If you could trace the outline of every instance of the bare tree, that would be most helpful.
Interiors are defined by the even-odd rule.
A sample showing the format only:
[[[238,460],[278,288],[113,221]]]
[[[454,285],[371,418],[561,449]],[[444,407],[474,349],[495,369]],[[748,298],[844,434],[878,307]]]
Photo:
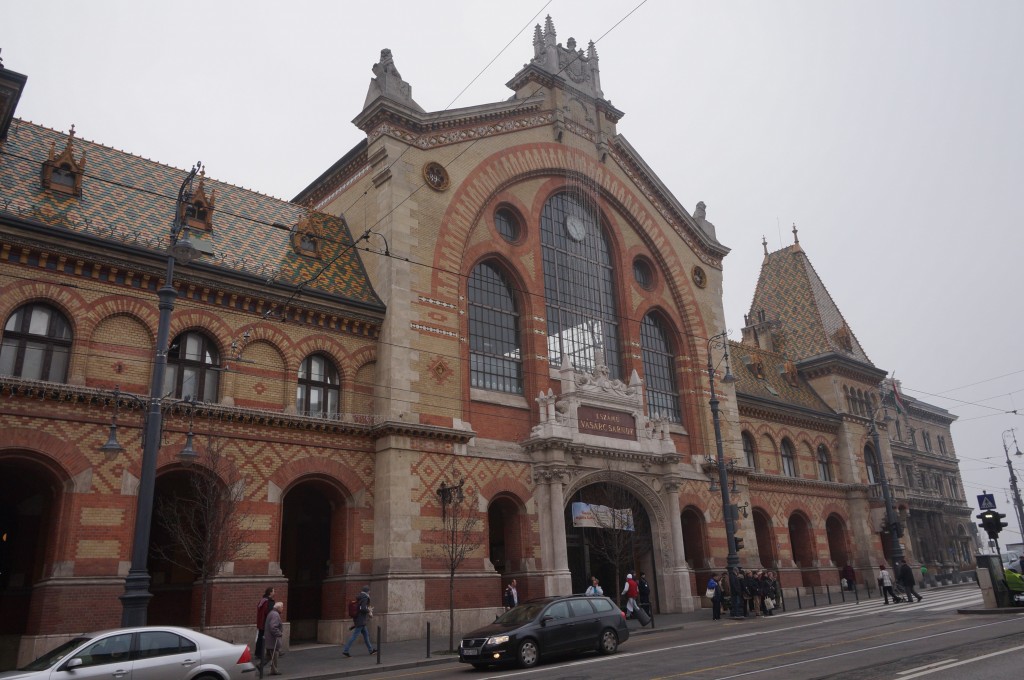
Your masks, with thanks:
[[[201,583],[200,631],[206,628],[208,604],[213,580],[226,563],[233,561],[245,551],[248,528],[240,521],[239,506],[244,496],[244,483],[233,464],[222,453],[222,442],[209,436],[205,453],[201,454],[189,477],[188,489],[159,501],[155,509],[156,518],[170,539],[169,544],[153,546],[154,553],[163,559],[196,574]]]
[[[437,492],[442,511],[443,534],[440,549],[449,573],[449,652],[455,652],[454,611],[455,573],[468,554],[482,546],[481,534],[477,531],[478,519],[472,508],[467,506],[463,489],[465,480],[461,479],[458,484],[449,486],[443,482]]]
[[[634,495],[622,486],[606,483],[598,488],[594,498],[600,502],[595,504],[592,512],[594,527],[585,529],[585,534],[591,555],[598,557],[612,566],[615,576],[614,592],[618,594],[624,580],[621,576],[621,569],[636,569],[636,557],[649,553],[652,547],[649,529],[640,523],[646,520],[646,511]]]

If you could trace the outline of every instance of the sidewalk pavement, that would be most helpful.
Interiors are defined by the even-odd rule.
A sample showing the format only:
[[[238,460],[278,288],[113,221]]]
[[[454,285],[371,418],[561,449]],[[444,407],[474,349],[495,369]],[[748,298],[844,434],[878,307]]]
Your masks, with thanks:
[[[367,654],[364,642],[360,637],[350,650],[351,658],[342,657],[342,646],[330,644],[314,644],[292,645],[290,650],[279,662],[283,680],[325,680],[440,664],[458,664],[458,653],[448,653],[448,636],[433,635],[428,656],[426,638],[379,644],[380,657]],[[631,637],[712,624],[710,607],[685,613],[659,614],[654,617],[653,626],[642,628],[636,620],[627,621]],[[872,591],[870,599],[862,589],[858,594],[861,602],[876,600],[880,595]],[[803,609],[814,607],[811,595],[803,595],[800,602]],[[824,593],[818,593],[816,606],[828,606],[828,600]],[[787,601],[787,610],[797,609],[797,599],[791,596]],[[837,589],[832,592],[832,604],[839,604],[843,601]],[[948,588],[964,587],[963,585],[928,587],[931,592]],[[854,601],[852,593],[846,592],[846,603]],[[455,646],[459,645],[459,638],[455,639]],[[371,627],[372,637],[377,637]]]

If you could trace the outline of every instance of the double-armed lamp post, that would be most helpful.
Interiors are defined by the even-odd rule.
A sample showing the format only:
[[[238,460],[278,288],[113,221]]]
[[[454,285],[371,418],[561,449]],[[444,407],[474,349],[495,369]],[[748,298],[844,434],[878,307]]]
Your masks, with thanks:
[[[1015,448],[1015,455],[1019,457],[1024,456],[1020,450],[1016,440],[1014,429],[1003,431],[1002,438],[1009,473],[1010,485],[1013,498],[1013,502],[1018,523],[1018,529],[1024,537],[1024,504],[1022,500],[1015,471],[1012,464],[1009,451],[1006,440],[1006,435],[1010,433],[1013,437]]]
[[[187,221],[192,199],[192,182],[202,166],[198,162],[191,170],[178,191],[175,217],[171,228],[164,283],[158,292],[159,302],[159,314],[156,347],[144,433],[144,441],[134,529],[130,568],[125,584],[125,591],[120,597],[122,604],[122,627],[146,625],[149,599],[153,596],[149,593],[150,578],[147,564],[153,511],[156,469],[162,430],[162,408],[171,316],[178,293],[173,285],[174,268],[177,261],[186,266],[200,254],[195,243],[189,238]]]
[[[891,539],[891,551],[890,556],[894,565],[904,561],[904,554],[901,542],[902,528],[896,513],[880,444],[880,437],[876,422],[879,411],[885,412],[885,406],[878,406],[870,417],[870,429],[879,473],[879,477],[886,513],[886,529]]]
[[[707,368],[709,380],[710,396],[709,403],[713,421],[716,449],[716,460],[726,533],[728,551],[727,558],[727,567],[730,575],[735,574],[740,564],[736,540],[736,510],[730,500],[726,461],[725,463],[720,421],[719,402],[715,389],[715,366],[712,356],[712,348],[722,348],[725,373],[721,382],[727,385],[736,381],[729,368],[728,345],[728,331],[724,331],[709,338],[707,345]],[[743,617],[742,601],[734,591],[731,601],[731,617]]]

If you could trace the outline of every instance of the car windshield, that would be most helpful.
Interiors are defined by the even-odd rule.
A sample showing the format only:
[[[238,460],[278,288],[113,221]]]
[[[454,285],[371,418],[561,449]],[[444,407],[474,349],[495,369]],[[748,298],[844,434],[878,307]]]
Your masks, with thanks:
[[[29,664],[19,669],[22,671],[37,671],[46,669],[52,666],[62,659],[73,650],[91,638],[83,636],[68,641],[33,661]]]
[[[544,607],[544,603],[525,603],[515,607],[501,615],[495,622],[500,624],[513,625],[519,625],[524,624],[535,619]]]

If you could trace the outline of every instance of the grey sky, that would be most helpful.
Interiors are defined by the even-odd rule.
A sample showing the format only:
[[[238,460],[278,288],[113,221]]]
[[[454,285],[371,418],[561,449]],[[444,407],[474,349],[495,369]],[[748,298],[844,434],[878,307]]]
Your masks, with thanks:
[[[612,29],[640,1],[608,2],[564,0],[505,3],[471,1],[354,3],[348,2],[32,2],[0,0],[0,46],[5,67],[29,75],[18,116],[64,131],[74,122],[79,136],[185,169],[201,158],[211,177],[289,199],[359,141],[361,134],[350,122],[361,109],[379,49],[389,47],[417,102],[429,111],[444,109],[510,40],[511,44],[454,105],[467,106],[508,98],[504,84],[532,55],[532,26],[551,13],[561,42],[598,40],[604,95],[626,113],[618,128],[689,211],[702,199],[721,241],[733,249],[725,262],[725,308],[733,339],[738,339],[762,262],[762,234],[772,251],[791,242],[794,221],[806,252],[873,362],[902,380],[906,393],[947,408],[961,418],[952,431],[969,499],[986,487],[1011,518],[1001,432],[1015,426],[1024,448],[1024,417],[1000,413],[1024,407],[1024,369],[1020,263],[1024,248],[1018,201],[1024,177],[1024,3],[1016,1],[720,1],[650,0]],[[1013,521],[1007,538],[1020,540]]]

